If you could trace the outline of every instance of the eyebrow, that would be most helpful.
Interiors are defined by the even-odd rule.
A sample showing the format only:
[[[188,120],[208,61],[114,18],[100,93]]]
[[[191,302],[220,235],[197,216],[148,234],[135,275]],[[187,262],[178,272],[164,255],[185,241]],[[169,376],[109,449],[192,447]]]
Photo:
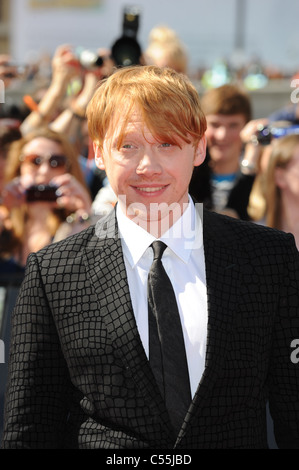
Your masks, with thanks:
[[[112,136],[111,145],[113,147],[118,147],[123,143],[125,139],[136,138],[140,139],[140,131],[132,129],[126,129],[122,132],[123,131],[120,132],[116,135]],[[145,139],[145,135],[143,132],[143,136]]]

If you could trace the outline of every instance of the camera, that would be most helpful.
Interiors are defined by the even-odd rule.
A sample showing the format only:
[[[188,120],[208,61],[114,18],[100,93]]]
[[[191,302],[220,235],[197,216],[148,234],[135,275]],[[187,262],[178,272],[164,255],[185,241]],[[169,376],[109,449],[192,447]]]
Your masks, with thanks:
[[[15,63],[11,62],[9,62],[1,65],[2,72],[1,73],[1,77],[5,79],[6,78],[7,79],[22,78],[24,75],[26,71],[26,67],[23,65],[19,65]]]
[[[120,38],[115,41],[111,48],[111,58],[117,67],[122,67],[134,65],[139,65],[142,54],[141,48],[137,40],[137,35],[139,27],[140,9],[138,6],[126,6],[124,9],[122,27],[122,34]],[[79,63],[84,69],[90,69],[103,66],[106,58],[108,57],[103,57],[92,51],[81,47],[76,50],[76,56]]]
[[[140,9],[136,6],[127,6],[124,10],[123,18],[122,31],[122,35],[113,45],[111,51],[113,59],[117,66],[124,66],[139,65],[142,52],[141,48],[137,40],[137,35],[139,27]]]
[[[257,138],[257,142],[261,145],[265,146],[270,144],[273,138],[279,138],[292,134],[299,134],[299,124],[291,125],[290,124],[286,126],[273,125],[269,126],[262,126],[258,129]]]
[[[258,128],[257,137],[256,135],[257,142],[261,145],[265,146],[270,144],[272,140],[271,128],[267,126],[261,126]]]
[[[58,190],[57,186],[51,185],[40,184],[36,185],[33,185],[29,187],[26,191],[26,201],[30,203],[31,202],[35,202],[39,201],[50,202],[56,201],[57,197],[56,191]]]
[[[81,66],[87,69],[89,69],[97,67],[101,67],[104,63],[104,59],[91,50],[87,50],[83,49],[84,50],[79,50],[77,53],[78,59]]]

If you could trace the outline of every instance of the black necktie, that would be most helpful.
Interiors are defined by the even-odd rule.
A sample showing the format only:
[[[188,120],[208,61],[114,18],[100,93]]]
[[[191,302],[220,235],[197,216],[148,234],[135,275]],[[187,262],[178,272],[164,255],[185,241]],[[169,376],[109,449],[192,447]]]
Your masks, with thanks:
[[[156,241],[151,244],[154,254],[154,259],[148,277],[148,304],[149,326],[149,357],[151,366],[163,398],[164,398],[169,415],[176,433],[178,433],[191,401],[191,397],[188,368],[183,335],[179,313],[172,285],[170,280],[162,264],[161,259],[166,246],[162,241]]]

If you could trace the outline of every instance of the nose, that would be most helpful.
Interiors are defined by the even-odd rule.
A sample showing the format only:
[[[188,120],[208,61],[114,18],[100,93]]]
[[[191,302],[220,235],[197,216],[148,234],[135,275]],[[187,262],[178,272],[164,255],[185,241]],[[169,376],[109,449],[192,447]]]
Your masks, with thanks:
[[[136,169],[136,173],[143,176],[150,177],[156,174],[161,174],[162,172],[162,167],[158,157],[155,153],[153,149],[147,149],[143,154],[139,161],[138,165]]]
[[[219,126],[215,132],[215,136],[217,140],[221,140],[225,139],[225,138],[227,135],[227,128],[224,126]]]
[[[50,165],[49,165],[47,160],[44,160],[40,165],[38,169],[39,173],[47,173],[49,172],[51,168]]]
[[[39,179],[44,183],[48,181],[52,174],[52,169],[51,167],[45,159],[38,168],[36,174]]]

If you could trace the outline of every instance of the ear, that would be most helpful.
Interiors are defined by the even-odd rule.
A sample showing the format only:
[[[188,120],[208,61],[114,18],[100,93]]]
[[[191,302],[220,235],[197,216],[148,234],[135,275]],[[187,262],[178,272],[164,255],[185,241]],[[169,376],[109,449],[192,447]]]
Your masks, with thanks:
[[[281,167],[277,167],[274,171],[274,179],[276,184],[278,188],[283,189],[286,187],[287,183],[286,184],[285,173],[285,169]]]
[[[99,147],[97,143],[95,142],[93,142],[93,147],[95,159],[96,166],[100,169],[103,170],[105,170],[105,166],[102,154],[102,152]]]
[[[194,166],[198,166],[202,164],[205,159],[206,155],[207,141],[205,134],[200,141],[195,149]]]

